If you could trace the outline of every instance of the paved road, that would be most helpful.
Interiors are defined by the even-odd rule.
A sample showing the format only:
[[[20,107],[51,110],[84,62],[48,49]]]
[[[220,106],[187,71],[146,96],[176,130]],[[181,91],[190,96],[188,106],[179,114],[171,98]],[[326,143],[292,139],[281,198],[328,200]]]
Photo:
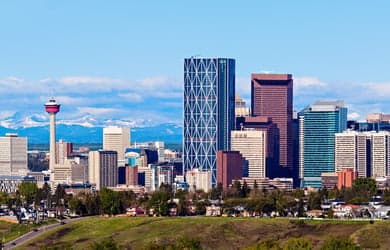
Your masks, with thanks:
[[[27,233],[5,244],[4,247],[5,250],[8,250],[21,245],[30,240],[38,236],[51,229],[57,228],[58,227],[63,225],[60,223],[56,223],[54,224],[53,224],[42,226],[38,228],[34,232],[34,230]],[[66,224],[70,222],[87,218],[89,217],[79,217],[81,218],[67,219],[63,220]]]

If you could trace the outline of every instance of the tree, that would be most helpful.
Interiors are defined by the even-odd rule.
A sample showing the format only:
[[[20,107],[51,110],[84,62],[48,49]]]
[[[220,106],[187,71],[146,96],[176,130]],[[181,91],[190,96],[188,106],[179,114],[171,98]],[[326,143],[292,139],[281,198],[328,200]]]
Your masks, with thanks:
[[[102,212],[106,214],[113,215],[120,213],[120,201],[118,193],[113,191],[109,189],[104,187],[101,191],[100,193],[101,201]]]
[[[54,196],[54,200],[56,204],[56,207],[62,207],[64,204],[66,194],[65,190],[62,185],[58,184],[56,188]]]
[[[376,194],[377,189],[376,186],[376,182],[374,179],[368,178],[358,178],[353,181],[353,183],[352,188],[356,198],[356,196],[364,198],[365,201],[368,201],[372,196]]]
[[[321,198],[319,193],[317,192],[310,192],[309,196],[308,201],[309,210],[318,209],[320,209],[321,203]]]
[[[149,202],[149,207],[152,208],[153,208],[154,214],[158,216],[167,216],[169,211],[168,210],[168,206],[169,196],[168,192],[162,191],[155,191],[152,195],[152,196]]]
[[[221,199],[223,191],[222,183],[218,183],[217,186],[210,191],[210,199],[214,200]]]
[[[383,204],[387,206],[390,206],[390,192],[389,190],[385,190],[383,194]]]
[[[100,197],[96,194],[87,194],[85,200],[85,208],[88,215],[95,215],[100,214],[100,205],[101,207]]]
[[[184,216],[188,215],[188,207],[189,203],[186,198],[187,194],[188,194],[187,191],[183,190],[179,190],[175,193],[175,197],[179,199],[179,202],[177,208],[177,212],[179,216]]]
[[[311,241],[307,239],[303,238],[290,238],[283,246],[283,250],[309,250],[313,249]]]
[[[32,204],[35,199],[35,196],[37,192],[37,187],[36,183],[30,182],[21,182],[23,183],[19,184],[18,190],[19,190],[21,197],[25,204],[28,205]]]
[[[84,208],[84,206],[81,200],[77,197],[72,197],[69,201],[69,208],[72,212],[82,216]]]
[[[50,209],[51,205],[51,199],[52,197],[51,188],[50,186],[46,181],[41,189],[42,191],[41,193],[42,197],[46,202],[47,205]]]
[[[247,197],[248,193],[249,195],[250,190],[246,182],[245,180],[240,190],[240,197],[243,198]]]
[[[119,198],[120,198],[121,210],[123,210],[123,211],[129,207],[135,204],[136,204],[136,195],[131,189],[130,191],[126,191],[118,192]]]
[[[0,203],[1,205],[5,205],[9,203],[10,198],[8,194],[4,192],[0,192]]]
[[[328,211],[328,215],[327,213],[328,217],[329,218],[331,219],[334,218],[334,211],[331,207]]]

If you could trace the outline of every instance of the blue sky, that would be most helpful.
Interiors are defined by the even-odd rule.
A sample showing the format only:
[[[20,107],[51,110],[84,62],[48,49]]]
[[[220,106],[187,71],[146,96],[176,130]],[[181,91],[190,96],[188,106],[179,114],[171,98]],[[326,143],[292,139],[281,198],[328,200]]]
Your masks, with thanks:
[[[0,121],[17,112],[21,115],[43,114],[42,103],[53,94],[63,104],[59,119],[70,120],[89,115],[98,119],[148,120],[155,123],[172,121],[180,124],[182,117],[182,90],[183,58],[195,55],[207,57],[230,57],[236,59],[237,90],[248,102],[250,97],[250,73],[258,72],[290,73],[294,75],[294,105],[298,110],[320,98],[333,98],[344,99],[349,108],[350,116],[362,120],[367,112],[389,112],[390,78],[390,47],[389,16],[390,2],[384,1],[149,1],[14,1],[0,2]]]

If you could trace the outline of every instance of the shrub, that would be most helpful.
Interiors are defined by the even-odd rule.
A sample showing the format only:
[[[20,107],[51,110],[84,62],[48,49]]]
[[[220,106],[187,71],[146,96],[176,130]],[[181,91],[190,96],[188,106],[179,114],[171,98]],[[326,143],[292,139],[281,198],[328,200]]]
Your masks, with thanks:
[[[360,246],[352,242],[349,238],[344,238],[341,237],[337,238],[331,238],[325,241],[322,247],[321,246],[321,250],[360,250],[361,248]]]
[[[310,250],[313,248],[310,240],[303,238],[291,238],[284,244],[283,249],[286,250]]]

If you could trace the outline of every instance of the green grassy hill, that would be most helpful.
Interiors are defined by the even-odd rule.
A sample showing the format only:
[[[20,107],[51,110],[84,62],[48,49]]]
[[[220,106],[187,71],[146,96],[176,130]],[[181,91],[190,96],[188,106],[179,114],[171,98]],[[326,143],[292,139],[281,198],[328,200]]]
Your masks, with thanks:
[[[204,249],[239,249],[243,248],[256,249],[258,244],[267,240],[274,240],[282,245],[291,238],[303,237],[311,242],[314,249],[320,249],[326,240],[332,237],[339,237],[348,238],[366,249],[388,249],[390,245],[390,222],[377,221],[373,224],[366,222],[332,221],[291,221],[287,219],[226,218],[187,217],[177,218],[130,218],[126,217],[108,218],[95,217],[67,224],[47,233],[21,247],[20,249],[48,249],[52,248],[63,249],[93,249],[93,244],[112,237],[120,249],[156,249],[156,246],[162,246],[182,242],[196,242]]]

